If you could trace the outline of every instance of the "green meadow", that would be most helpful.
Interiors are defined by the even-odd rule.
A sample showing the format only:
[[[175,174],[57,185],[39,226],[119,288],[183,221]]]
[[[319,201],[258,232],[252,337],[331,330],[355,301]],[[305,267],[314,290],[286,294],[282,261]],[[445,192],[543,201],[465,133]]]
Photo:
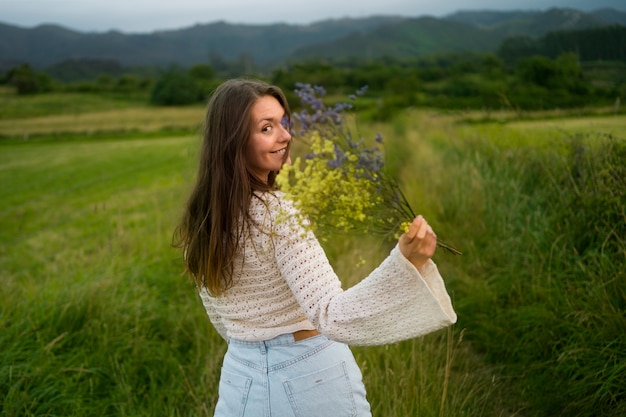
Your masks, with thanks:
[[[411,110],[401,113],[385,124],[363,121],[360,126],[365,136],[382,131],[390,170],[397,174],[414,209],[427,217],[439,236],[463,250],[461,257],[438,252],[434,258],[443,274],[460,318],[455,326],[421,338],[386,346],[352,348],[363,371],[375,417],[440,416],[624,416],[626,408],[626,115],[609,113],[583,116],[558,113],[527,117]],[[116,98],[75,95],[16,97],[3,92],[0,100],[0,416],[211,416],[217,397],[217,381],[226,344],[212,328],[191,280],[182,274],[181,254],[171,247],[171,237],[195,174],[203,107],[158,108]],[[346,287],[355,283],[385,257],[392,245],[371,237],[340,237],[324,245]]]

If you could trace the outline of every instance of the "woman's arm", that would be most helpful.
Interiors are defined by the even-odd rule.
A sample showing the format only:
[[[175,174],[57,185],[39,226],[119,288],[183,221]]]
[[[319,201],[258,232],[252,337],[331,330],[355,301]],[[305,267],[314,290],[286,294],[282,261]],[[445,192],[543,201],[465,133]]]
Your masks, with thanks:
[[[436,238],[423,219],[417,218],[387,258],[370,274],[356,285],[344,291],[323,250],[314,235],[297,221],[299,215],[288,202],[282,201],[273,241],[277,265],[307,317],[316,328],[333,339],[356,345],[385,344],[420,336],[456,322],[456,316],[443,281],[435,265],[430,259],[436,243]]]

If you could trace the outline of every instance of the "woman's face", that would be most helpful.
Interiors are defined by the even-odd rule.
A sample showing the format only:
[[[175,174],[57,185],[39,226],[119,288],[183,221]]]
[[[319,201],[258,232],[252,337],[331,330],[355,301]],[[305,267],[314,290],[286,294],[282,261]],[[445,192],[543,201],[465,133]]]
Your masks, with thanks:
[[[258,98],[252,106],[250,114],[252,127],[246,149],[246,161],[251,172],[263,182],[267,182],[270,171],[277,171],[281,169],[284,162],[288,159],[289,145],[292,136],[283,124],[283,120],[285,116],[285,111],[277,99],[269,95]]]

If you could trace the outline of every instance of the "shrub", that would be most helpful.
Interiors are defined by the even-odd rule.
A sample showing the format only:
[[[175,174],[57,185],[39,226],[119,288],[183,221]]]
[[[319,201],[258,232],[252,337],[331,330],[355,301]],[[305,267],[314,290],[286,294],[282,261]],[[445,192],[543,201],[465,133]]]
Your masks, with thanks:
[[[156,82],[151,93],[150,102],[157,105],[185,105],[200,102],[204,97],[203,91],[195,79],[181,70],[172,69],[164,73]]]

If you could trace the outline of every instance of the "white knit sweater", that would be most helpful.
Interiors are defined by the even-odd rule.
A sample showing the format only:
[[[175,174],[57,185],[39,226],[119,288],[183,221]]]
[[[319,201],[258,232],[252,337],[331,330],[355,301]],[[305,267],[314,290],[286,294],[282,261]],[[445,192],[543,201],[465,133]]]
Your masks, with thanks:
[[[251,341],[267,340],[279,335],[296,331],[317,329],[331,339],[353,345],[373,345],[391,343],[423,335],[456,322],[456,315],[442,279],[435,264],[431,261],[418,271],[401,253],[397,245],[390,254],[370,275],[354,286],[344,291],[322,248],[312,233],[301,226],[297,212],[289,201],[283,199],[282,192],[260,194],[262,200],[253,197],[249,213],[259,227],[253,227],[238,253],[234,265],[234,285],[219,297],[213,297],[204,289],[200,289],[200,296],[211,321],[222,337]]]

